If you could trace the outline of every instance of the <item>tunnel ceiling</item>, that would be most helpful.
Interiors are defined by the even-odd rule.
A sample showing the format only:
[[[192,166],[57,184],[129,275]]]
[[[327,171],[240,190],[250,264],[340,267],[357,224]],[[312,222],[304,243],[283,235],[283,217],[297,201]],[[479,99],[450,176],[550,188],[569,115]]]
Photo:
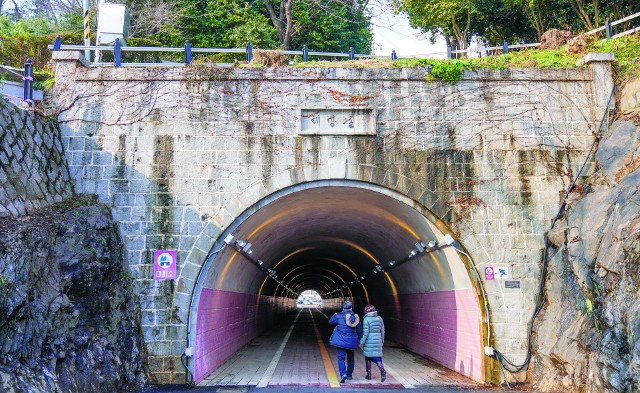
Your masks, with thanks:
[[[279,279],[296,292],[311,289],[323,294],[352,281],[355,277],[373,273],[377,264],[388,269],[390,261],[398,261],[406,258],[418,240],[422,240],[425,244],[432,240],[442,240],[443,234],[426,217],[407,204],[385,194],[365,188],[342,186],[324,186],[303,189],[278,198],[262,207],[237,226],[232,233],[236,238],[250,242],[253,260],[264,260],[264,267],[274,269]],[[454,289],[471,286],[468,274],[456,252],[448,248],[418,258],[353,286],[334,296],[375,296]],[[295,297],[286,291],[229,246],[217,255],[205,281],[205,287],[231,291]]]

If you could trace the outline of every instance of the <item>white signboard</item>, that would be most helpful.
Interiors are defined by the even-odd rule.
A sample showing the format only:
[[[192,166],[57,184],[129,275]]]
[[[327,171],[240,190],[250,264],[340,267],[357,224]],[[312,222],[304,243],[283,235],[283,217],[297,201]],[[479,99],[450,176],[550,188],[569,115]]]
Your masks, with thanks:
[[[370,108],[337,108],[333,109],[301,109],[300,118],[300,135],[376,135],[374,110]]]
[[[510,267],[507,265],[497,265],[495,266],[494,267],[494,271],[495,279],[510,279]]]

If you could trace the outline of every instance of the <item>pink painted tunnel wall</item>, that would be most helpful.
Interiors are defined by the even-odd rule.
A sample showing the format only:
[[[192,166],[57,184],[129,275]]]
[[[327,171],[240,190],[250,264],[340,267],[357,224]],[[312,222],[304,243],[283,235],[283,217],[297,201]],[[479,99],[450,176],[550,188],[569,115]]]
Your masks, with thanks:
[[[196,384],[201,381],[235,354],[265,329],[271,327],[275,321],[292,309],[296,307],[296,299],[261,296],[258,303],[258,295],[203,288],[198,301],[195,342],[195,366],[194,371]]]
[[[473,289],[456,290],[398,295],[400,309],[396,313],[393,300],[379,308],[390,326],[391,339],[413,351],[479,382],[484,382],[481,318],[478,300]],[[235,354],[265,329],[271,327],[276,320],[297,306],[295,299],[278,298],[262,296],[258,304],[256,295],[203,288],[200,297],[196,325],[195,356],[195,380],[197,384]]]
[[[430,292],[399,295],[400,312],[396,314],[390,309],[386,310],[394,326],[394,340],[405,346],[413,352],[431,359],[440,364],[470,378],[479,382],[484,382],[483,351],[481,324],[482,318],[476,293],[473,289]],[[400,318],[395,319],[396,315]]]

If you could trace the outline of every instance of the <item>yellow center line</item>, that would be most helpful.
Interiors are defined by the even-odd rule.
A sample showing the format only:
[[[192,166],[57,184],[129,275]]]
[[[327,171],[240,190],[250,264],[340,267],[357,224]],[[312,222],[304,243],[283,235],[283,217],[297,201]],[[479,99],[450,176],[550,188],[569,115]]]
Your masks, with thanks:
[[[311,309],[309,311],[313,325],[320,349],[328,379],[331,387],[339,387],[341,386],[338,380],[337,376],[335,372],[329,356],[322,339],[319,331],[315,323]]]

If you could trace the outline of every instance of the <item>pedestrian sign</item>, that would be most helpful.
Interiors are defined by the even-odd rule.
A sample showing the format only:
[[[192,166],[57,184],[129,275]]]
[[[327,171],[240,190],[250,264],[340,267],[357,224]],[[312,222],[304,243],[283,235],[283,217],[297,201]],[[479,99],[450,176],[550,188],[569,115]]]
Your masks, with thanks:
[[[154,279],[176,279],[176,251],[160,250],[162,251],[154,251]]]
[[[509,266],[501,265],[497,266],[494,266],[494,274],[496,279],[510,279],[510,271]]]

